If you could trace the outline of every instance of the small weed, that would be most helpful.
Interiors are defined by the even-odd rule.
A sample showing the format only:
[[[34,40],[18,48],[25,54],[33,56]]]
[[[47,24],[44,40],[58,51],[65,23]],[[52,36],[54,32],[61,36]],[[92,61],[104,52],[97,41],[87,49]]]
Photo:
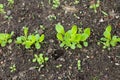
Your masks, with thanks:
[[[79,4],[80,0],[74,0],[74,4]]]
[[[114,35],[114,36],[111,35],[111,31],[112,29],[111,25],[108,25],[105,30],[103,34],[105,36],[101,38],[100,41],[99,43],[98,41],[98,45],[100,45],[101,42],[103,45],[104,50],[106,48],[110,49],[110,46],[116,46],[119,41],[120,43],[120,38],[119,37]]]
[[[45,30],[45,27],[42,25],[40,25],[40,29]]]
[[[59,7],[60,5],[60,0],[52,0],[53,5],[52,8],[55,9]]]
[[[56,24],[55,28],[57,32],[57,35],[56,36],[58,40],[62,42],[60,45],[60,47],[66,47],[66,48],[70,47],[71,49],[75,49],[77,45],[78,48],[82,48],[81,42],[82,44],[83,42],[83,44],[86,48],[88,46],[88,42],[86,41],[90,35],[90,28],[87,28],[83,31],[78,31],[78,29],[76,25],[73,25],[71,30],[69,30],[66,32],[64,31],[64,27],[59,23],[57,24]]]
[[[0,33],[0,44],[2,47],[6,46],[7,43],[11,43],[12,41],[12,39],[11,38],[14,33],[15,32],[11,32],[11,34],[4,33]]]
[[[10,68],[10,72],[15,72],[16,70],[16,65],[14,64],[9,67]]]
[[[62,66],[62,64],[60,64],[55,67],[57,68],[61,68]]]
[[[56,16],[53,14],[48,16],[49,21],[56,20]]]
[[[34,54],[34,60],[33,58],[32,62],[36,62],[40,65],[42,66],[40,67],[43,67],[45,62],[47,62],[49,58],[48,57],[44,57],[43,53],[38,54],[40,55]]]
[[[40,49],[41,47],[40,43],[43,42],[44,38],[44,34],[41,35],[41,36],[38,34],[32,34],[28,35],[28,28],[26,27],[23,28],[24,32],[24,35],[23,36],[17,37],[16,43],[19,44],[25,45],[26,50],[27,49],[31,48],[32,44],[33,46],[34,44],[36,49]]]
[[[13,6],[14,2],[14,0],[7,0],[8,2],[8,4],[11,8]]]
[[[4,9],[4,5],[2,4],[0,4],[0,12],[1,14],[5,14],[6,13]]]
[[[77,62],[77,66],[78,70],[81,70],[81,60],[78,60]]]
[[[100,5],[100,1],[98,0],[96,4],[94,2],[92,3],[91,4],[89,8],[94,10],[95,13],[97,13],[97,9]]]
[[[104,16],[108,16],[108,15],[105,11],[101,11]]]
[[[96,76],[91,79],[93,80],[99,80],[98,76]]]

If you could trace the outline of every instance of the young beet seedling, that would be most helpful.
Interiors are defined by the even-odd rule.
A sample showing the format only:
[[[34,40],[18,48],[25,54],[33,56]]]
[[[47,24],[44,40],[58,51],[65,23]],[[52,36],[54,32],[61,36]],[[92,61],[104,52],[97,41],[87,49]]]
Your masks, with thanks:
[[[36,54],[34,54],[34,60],[33,58],[32,62],[36,62],[40,65],[42,66],[40,67],[43,67],[45,62],[47,62],[49,58],[48,57],[44,57],[43,53],[42,53],[38,55]]]
[[[0,12],[1,14],[5,14],[6,13],[4,9],[4,5],[2,4],[0,4]]]
[[[106,48],[110,49],[110,46],[116,46],[119,41],[120,43],[120,38],[119,37],[114,35],[114,36],[111,35],[111,31],[112,29],[111,25],[108,25],[105,30],[103,34],[105,36],[100,39],[100,42],[98,42],[98,44],[102,43],[103,45],[104,50]]]
[[[16,43],[19,44],[25,45],[26,50],[27,49],[31,48],[32,44],[33,46],[34,44],[36,49],[40,49],[41,47],[40,43],[43,42],[44,38],[44,34],[41,35],[41,36],[38,34],[32,34],[28,35],[28,28],[26,27],[23,28],[24,32],[24,35],[23,36],[17,37]]]
[[[78,34],[78,29],[76,25],[73,25],[71,30],[69,30],[66,32],[64,31],[64,27],[59,23],[57,24],[56,24],[55,28],[57,32],[57,36],[56,34],[58,40],[61,41],[60,47],[66,47],[66,48],[70,47],[71,49],[75,49],[76,47],[81,48],[82,48],[81,42],[86,48],[88,46],[88,42],[86,41],[90,35],[90,28],[87,28],[83,31],[79,31],[80,33],[79,32]]]
[[[98,0],[96,4],[94,3],[96,2],[91,3],[90,7],[89,8],[94,10],[95,13],[97,13],[97,9],[100,5],[100,1]]]
[[[0,33],[0,44],[2,47],[6,46],[7,43],[11,43],[12,41],[12,39],[11,38],[14,33],[15,32],[11,32],[11,34],[4,33]]]

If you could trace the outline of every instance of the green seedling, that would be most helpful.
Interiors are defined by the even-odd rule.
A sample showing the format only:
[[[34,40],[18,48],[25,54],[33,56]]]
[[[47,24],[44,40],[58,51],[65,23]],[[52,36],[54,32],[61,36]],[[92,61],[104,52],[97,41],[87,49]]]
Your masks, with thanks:
[[[101,11],[104,16],[108,16],[108,15],[105,11]]]
[[[44,57],[43,53],[38,54],[40,55],[34,54],[34,60],[33,58],[32,62],[36,62],[40,65],[42,66],[40,67],[43,67],[45,62],[46,62],[50,59],[48,57]]]
[[[79,4],[80,0],[74,0],[74,4]]]
[[[14,0],[6,0],[8,1],[8,5],[11,6],[13,6],[14,2]]]
[[[11,32],[11,34],[5,33],[0,33],[0,44],[2,47],[6,46],[7,43],[9,43],[9,45],[12,41],[12,39],[11,38],[14,33],[15,32]]]
[[[116,46],[119,41],[120,43],[120,38],[119,37],[114,35],[112,37],[111,32],[112,28],[111,25],[108,25],[105,30],[103,34],[105,36],[100,39],[100,42],[98,42],[98,44],[102,43],[103,45],[104,50],[106,48],[110,49],[110,46],[114,47],[115,46]]]
[[[14,64],[9,67],[10,68],[10,72],[15,72],[16,70],[16,65]]]
[[[68,30],[66,33],[63,26],[59,23],[57,24],[56,24],[55,28],[57,32],[57,36],[56,34],[57,39],[61,42],[60,47],[66,47],[66,48],[70,47],[71,49],[75,49],[76,47],[81,48],[82,48],[81,42],[86,48],[88,46],[88,42],[86,40],[89,38],[90,34],[90,28],[87,28],[83,31],[78,31],[78,29],[76,25],[73,25],[71,30]],[[81,33],[78,33],[79,32]]]
[[[81,60],[78,60],[77,62],[77,66],[78,70],[81,70]]]
[[[53,5],[52,8],[55,9],[59,7],[60,5],[60,0],[52,0]]]
[[[40,49],[41,47],[40,43],[42,43],[44,39],[44,34],[41,35],[41,36],[38,34],[32,34],[28,35],[28,28],[26,27],[23,28],[24,32],[24,35],[19,37],[17,37],[16,43],[19,44],[25,45],[26,50],[27,49],[31,48],[32,44],[33,46],[34,44],[36,49]]]
[[[56,18],[55,14],[50,15],[48,17],[49,21],[56,20]]]
[[[56,68],[61,68],[62,66],[62,64],[58,64],[60,65],[56,65]]]
[[[4,5],[2,4],[0,4],[0,12],[1,14],[5,14],[6,13],[4,9]]]
[[[96,4],[94,3],[91,4],[89,8],[94,10],[95,13],[97,13],[97,9],[100,5],[100,1],[98,0]]]
[[[41,25],[40,24],[40,29],[45,30],[45,26]]]

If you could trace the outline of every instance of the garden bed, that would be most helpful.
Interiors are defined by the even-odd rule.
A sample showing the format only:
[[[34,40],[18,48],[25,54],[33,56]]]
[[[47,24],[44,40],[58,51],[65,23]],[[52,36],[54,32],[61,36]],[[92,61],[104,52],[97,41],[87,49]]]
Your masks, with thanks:
[[[14,30],[13,41],[11,44],[8,44],[4,47],[0,47],[0,80],[120,80],[120,44],[117,44],[117,46],[113,47],[112,46],[110,50],[104,49],[103,50],[102,45],[98,46],[97,43],[103,35],[104,29],[105,31],[106,26],[110,24],[112,27],[112,34],[116,35],[120,37],[120,1],[118,0],[100,0],[100,6],[101,7],[97,8],[97,13],[94,12],[94,10],[89,8],[90,4],[95,0],[80,0],[79,3],[75,4],[75,0],[60,0],[60,6],[54,10],[52,0],[49,4],[48,0],[15,0],[13,7],[9,7],[8,4],[7,0],[0,0],[0,4],[4,4],[6,13],[6,15],[10,17],[10,16],[13,18],[4,18],[4,14],[0,14],[0,32],[3,33],[9,33]],[[70,29],[72,25],[76,25],[80,28],[86,29],[84,28],[88,27],[91,28],[91,34],[88,40],[87,40],[89,44],[88,47],[84,47],[81,49],[77,48],[73,50],[69,48],[67,49],[59,47],[60,43],[57,39],[56,36],[57,33],[55,29],[55,25],[60,22],[63,25],[66,31]],[[21,45],[16,45],[15,41],[18,36],[23,35],[23,27],[26,26],[30,29],[28,33],[33,33],[36,31],[41,34],[45,34],[45,39],[43,44],[41,44],[41,48],[37,50],[33,45],[31,49],[25,49],[25,47]],[[34,58],[34,54],[39,54],[41,53],[45,53],[43,54],[49,58],[49,59],[44,65],[41,69],[37,63],[33,63],[32,60]],[[16,65],[16,70],[12,73],[9,67],[14,64]],[[78,70],[77,63],[78,60],[82,61],[81,62],[81,70]],[[107,13],[109,15],[105,16],[101,11],[103,11]],[[44,29],[41,28],[40,25],[44,26]]]

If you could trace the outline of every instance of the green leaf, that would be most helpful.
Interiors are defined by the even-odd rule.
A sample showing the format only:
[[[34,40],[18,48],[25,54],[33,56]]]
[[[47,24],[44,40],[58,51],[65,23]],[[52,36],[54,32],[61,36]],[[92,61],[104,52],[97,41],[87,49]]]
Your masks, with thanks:
[[[36,62],[36,59],[33,59],[32,62]]]
[[[1,46],[4,47],[6,46],[6,42],[4,41],[2,41]]]
[[[94,6],[95,5],[90,5],[89,9],[90,8],[91,10]]]
[[[57,36],[58,40],[63,41],[63,37],[61,33],[57,33]]]
[[[107,41],[107,39],[106,38],[102,38],[99,40],[103,41]]]
[[[59,23],[55,25],[55,28],[58,33],[64,34],[65,33],[64,28],[60,23]]]
[[[40,46],[39,42],[36,42],[35,45],[36,49],[40,49],[41,46]]]
[[[12,39],[10,39],[9,38],[8,43],[11,43],[12,41]]]
[[[48,61],[49,58],[47,57],[45,57],[45,61]]]
[[[89,37],[90,35],[90,28],[86,28],[84,31],[84,33],[88,35]]]
[[[11,37],[14,33],[14,32],[13,30],[10,35]]]
[[[81,70],[81,60],[78,60],[77,62],[77,66],[78,70]]]
[[[28,36],[28,40],[32,42],[33,44],[36,40],[36,38],[33,34]]]
[[[73,49],[75,49],[75,44],[73,44],[75,43],[71,44],[70,48]]]
[[[0,9],[3,9],[4,8],[3,4],[0,4]]]
[[[113,46],[117,46],[116,45],[118,41],[118,40],[117,36],[113,36],[111,42],[110,40],[110,44]]]
[[[80,42],[81,38],[81,34],[76,34],[75,40],[78,44]]]
[[[73,25],[71,30],[72,34],[76,34],[77,32],[77,26],[75,25]]]
[[[82,48],[82,45],[81,44],[77,44],[78,49],[79,48]]]
[[[86,48],[88,46],[88,42],[83,42],[83,44]]]
[[[90,35],[90,28],[86,28],[84,31],[84,32],[81,36],[81,41],[86,41],[86,40]]]
[[[39,39],[39,42],[42,42],[43,41],[45,36],[43,35],[45,34],[42,34]]]
[[[110,47],[110,42],[111,41],[107,40],[104,45],[107,47]]]
[[[60,47],[62,47],[66,44],[62,43],[61,42]]]
[[[31,41],[27,41],[22,44],[24,44],[26,49],[29,49],[31,47],[32,43]]]
[[[23,28],[25,37],[27,37],[28,33],[28,29],[25,25]]]
[[[89,36],[86,34],[82,34],[81,37],[81,41],[86,41],[86,40]]]
[[[39,40],[40,36],[41,35],[37,34],[35,36],[37,42]]]
[[[111,25],[108,25],[106,28],[105,32],[103,34],[105,37],[106,38],[110,40],[111,38],[111,29],[112,31]]]

